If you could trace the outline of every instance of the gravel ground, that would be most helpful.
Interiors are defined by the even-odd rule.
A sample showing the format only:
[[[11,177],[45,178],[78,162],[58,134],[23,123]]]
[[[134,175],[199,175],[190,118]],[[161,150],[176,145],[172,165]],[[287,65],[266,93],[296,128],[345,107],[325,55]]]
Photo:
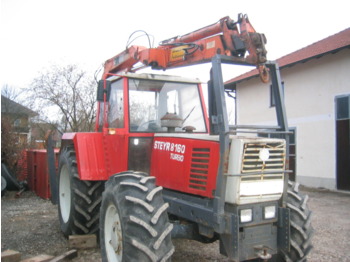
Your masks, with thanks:
[[[60,233],[57,211],[57,206],[53,206],[50,201],[42,199],[36,196],[31,192],[25,192],[17,199],[14,192],[7,192],[5,196],[1,198],[1,247],[2,251],[9,249],[17,250],[22,254],[22,258],[29,258],[41,254],[45,254],[57,256],[69,250],[67,239]],[[350,194],[338,193],[321,190],[303,189],[303,193],[309,194],[309,206],[313,213],[313,226],[315,229],[315,234],[313,240],[314,249],[310,256],[308,261],[315,262],[327,262],[331,261],[344,262],[350,261]],[[228,259],[220,255],[218,242],[210,244],[202,244],[194,241],[184,240],[173,240],[176,250],[171,261],[175,262],[190,262],[229,261]],[[92,261],[101,261],[101,257],[98,249],[79,251],[79,256],[71,261],[75,262]]]

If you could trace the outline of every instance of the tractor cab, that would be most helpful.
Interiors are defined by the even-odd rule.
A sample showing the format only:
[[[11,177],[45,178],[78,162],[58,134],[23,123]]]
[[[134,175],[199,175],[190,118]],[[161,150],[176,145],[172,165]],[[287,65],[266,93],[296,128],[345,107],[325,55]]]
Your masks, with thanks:
[[[180,77],[149,74],[141,74],[128,73],[118,76],[112,76],[100,82],[98,91],[99,109],[97,130],[101,131],[105,128],[108,128],[109,132],[122,131],[125,133],[135,133],[130,136],[144,134],[141,136],[149,136],[153,133],[208,133],[207,115],[204,106],[203,97],[199,80],[188,79]],[[105,98],[102,94],[106,94]]]
[[[178,184],[177,189],[184,192],[189,179],[184,176],[180,179],[176,172],[185,168],[189,173],[189,167],[183,163],[189,163],[191,157],[185,155],[201,140],[206,140],[209,136],[209,128],[207,112],[205,108],[200,80],[173,76],[149,74],[126,73],[118,76],[114,75],[100,81],[98,89],[98,116],[96,128],[103,138],[102,140],[108,154],[108,159],[114,159],[108,162],[107,176],[126,170],[135,170],[142,171],[157,177],[159,182],[164,181],[165,185]],[[212,186],[210,188],[201,187],[200,193],[211,196],[214,187],[215,177],[213,176]],[[192,193],[197,193],[199,187],[191,188]],[[170,172],[164,173],[163,169],[172,167]],[[218,147],[217,140],[214,146]]]

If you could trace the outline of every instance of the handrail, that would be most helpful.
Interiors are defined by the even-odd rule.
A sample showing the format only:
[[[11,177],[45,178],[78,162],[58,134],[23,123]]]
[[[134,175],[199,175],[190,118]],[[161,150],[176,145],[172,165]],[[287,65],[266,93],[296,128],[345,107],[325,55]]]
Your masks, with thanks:
[[[276,174],[287,173],[293,173],[293,171],[291,170],[286,170],[282,171],[276,171],[262,172],[258,172],[246,173],[234,174],[224,173],[225,176],[230,177],[242,177],[246,176],[263,175],[268,175],[272,174],[272,175]]]

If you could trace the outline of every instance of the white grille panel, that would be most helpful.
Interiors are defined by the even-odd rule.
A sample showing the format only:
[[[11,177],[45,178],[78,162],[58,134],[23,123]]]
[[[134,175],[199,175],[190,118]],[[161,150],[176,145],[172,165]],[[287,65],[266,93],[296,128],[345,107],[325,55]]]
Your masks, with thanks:
[[[259,172],[263,172],[265,174],[263,175],[243,176],[241,181],[248,180],[281,179],[285,166],[285,142],[265,142],[259,143],[255,142],[253,143],[246,143],[244,144],[242,164],[241,167],[241,173],[246,174]],[[268,150],[269,154],[268,159],[264,161],[260,159],[260,152],[263,150]],[[281,174],[277,174],[275,173],[281,170]],[[272,174],[267,173],[271,172]]]
[[[254,137],[250,138],[236,137],[232,137],[231,140],[228,174],[226,189],[226,202],[237,204],[244,204],[278,200],[281,196],[283,191],[285,166],[286,148],[285,140],[281,139],[261,138]]]

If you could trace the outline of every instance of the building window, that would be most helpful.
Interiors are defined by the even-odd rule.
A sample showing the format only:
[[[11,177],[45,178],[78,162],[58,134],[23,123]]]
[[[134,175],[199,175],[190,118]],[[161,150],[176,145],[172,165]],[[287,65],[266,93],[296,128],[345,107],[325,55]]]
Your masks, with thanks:
[[[346,95],[348,96],[341,96],[336,98],[336,118],[337,120],[348,119],[350,118],[350,95]]]
[[[274,107],[275,105],[275,97],[273,92],[272,85],[270,85],[270,107]],[[282,95],[284,99],[284,81],[282,81],[281,83],[282,91]]]
[[[19,127],[21,124],[21,119],[16,119],[14,122],[14,127]]]

